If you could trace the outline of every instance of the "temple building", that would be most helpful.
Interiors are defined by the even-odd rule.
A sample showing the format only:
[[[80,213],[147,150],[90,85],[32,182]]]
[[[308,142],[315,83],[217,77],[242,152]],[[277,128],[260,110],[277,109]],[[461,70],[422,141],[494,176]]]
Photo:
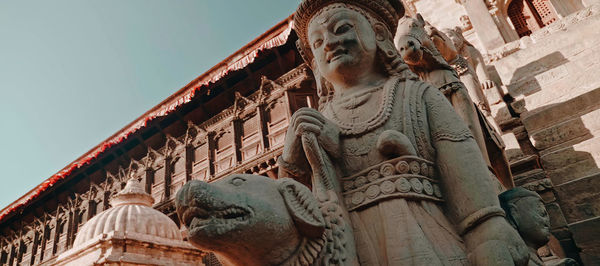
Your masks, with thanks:
[[[74,255],[87,253],[81,246],[103,238],[99,236],[80,236],[99,220],[94,218],[123,206],[110,200],[122,196],[118,192],[136,190],[126,183],[131,180],[140,181],[146,198],[143,208],[153,208],[172,220],[173,224],[157,219],[178,229],[177,235],[161,236],[158,245],[174,244],[170,251],[199,257],[207,265],[219,265],[214,255],[190,250],[185,241],[184,227],[178,221],[174,206],[174,195],[186,181],[194,179],[210,182],[233,173],[251,173],[277,178],[277,158],[282,152],[285,134],[292,113],[302,107],[318,108],[319,102],[312,72],[303,61],[295,45],[297,39],[291,15],[188,84],[24,195],[0,211],[0,265],[53,265],[77,261]],[[484,92],[490,105],[490,111],[505,144],[515,184],[540,194],[549,213],[554,239],[538,252],[545,259],[570,257],[586,265],[600,265],[600,105],[600,0],[402,0],[409,15],[420,14],[438,29],[459,27],[463,36],[482,53],[492,80],[498,86]],[[138,249],[143,241],[133,240]]]

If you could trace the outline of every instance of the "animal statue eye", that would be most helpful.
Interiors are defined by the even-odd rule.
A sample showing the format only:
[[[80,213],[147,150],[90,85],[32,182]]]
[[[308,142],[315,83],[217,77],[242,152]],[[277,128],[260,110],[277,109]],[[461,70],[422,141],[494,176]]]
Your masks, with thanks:
[[[235,177],[235,178],[231,180],[231,184],[233,184],[235,186],[239,186],[243,184],[246,180],[243,178],[239,177]]]
[[[335,29],[334,33],[337,35],[345,33],[349,31],[352,27],[353,26],[348,23],[345,23]]]

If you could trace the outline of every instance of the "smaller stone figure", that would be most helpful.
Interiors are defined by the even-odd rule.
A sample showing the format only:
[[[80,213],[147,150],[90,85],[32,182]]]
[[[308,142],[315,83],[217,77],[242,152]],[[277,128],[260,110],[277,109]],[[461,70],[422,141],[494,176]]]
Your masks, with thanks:
[[[492,81],[487,69],[484,58],[477,48],[474,47],[470,42],[466,40],[462,34],[463,30],[459,27],[455,27],[454,29],[443,29],[442,31],[452,42],[457,51],[462,57],[466,59],[469,65],[476,73],[478,79],[481,83],[481,87],[483,91],[494,95],[488,95],[488,100],[492,99],[491,104],[495,104],[503,98],[496,84]]]
[[[537,253],[538,249],[547,244],[550,239],[550,220],[541,197],[536,193],[520,187],[516,187],[500,194],[499,198],[501,206],[505,211],[509,222],[519,233],[529,248],[530,250],[530,260],[529,265],[578,265],[576,261],[569,258],[563,259],[557,262],[545,264]]]
[[[484,110],[489,110],[488,106],[477,79],[474,73],[469,67],[467,61],[459,55],[450,39],[425,21],[421,15],[417,14],[416,18],[404,17],[399,21],[394,40],[396,47],[411,70],[417,74],[421,79],[442,91],[458,114],[468,126],[474,137],[488,166],[504,187],[509,188],[514,186],[508,163],[503,152],[504,146],[499,136],[484,115],[477,107]],[[498,186],[498,192],[505,190],[502,186]]]
[[[177,192],[175,204],[178,216],[189,232],[189,241],[195,246],[203,250],[215,252],[223,259],[235,265],[358,265],[351,259],[345,259],[341,251],[348,244],[340,239],[345,228],[343,219],[322,213],[327,211],[315,198],[309,188],[292,179],[286,178],[275,180],[262,176],[238,174],[226,177],[210,183],[194,180],[187,183]]]

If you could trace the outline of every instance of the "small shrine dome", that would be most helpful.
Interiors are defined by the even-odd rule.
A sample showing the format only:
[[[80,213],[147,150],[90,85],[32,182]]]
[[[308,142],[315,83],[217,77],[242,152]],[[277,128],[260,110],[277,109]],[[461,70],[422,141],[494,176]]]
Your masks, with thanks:
[[[177,225],[167,216],[151,207],[154,200],[149,194],[145,192],[141,184],[136,179],[130,179],[126,184],[124,189],[111,199],[112,207],[98,214],[84,224],[78,233],[74,241],[74,247],[78,246],[102,234],[107,234],[111,232],[121,232],[126,235],[136,234],[157,237],[172,240],[183,241],[182,235]]]

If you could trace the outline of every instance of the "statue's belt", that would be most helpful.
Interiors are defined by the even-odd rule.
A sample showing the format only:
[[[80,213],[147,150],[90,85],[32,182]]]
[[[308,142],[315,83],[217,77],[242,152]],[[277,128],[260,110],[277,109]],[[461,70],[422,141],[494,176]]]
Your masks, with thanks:
[[[442,196],[438,182],[435,177],[436,173],[433,162],[414,156],[403,156],[390,160],[386,161],[370,167],[350,177],[345,177],[341,179],[343,187],[343,196],[348,210],[352,211],[368,205],[392,198],[406,198],[420,200],[443,201]]]

